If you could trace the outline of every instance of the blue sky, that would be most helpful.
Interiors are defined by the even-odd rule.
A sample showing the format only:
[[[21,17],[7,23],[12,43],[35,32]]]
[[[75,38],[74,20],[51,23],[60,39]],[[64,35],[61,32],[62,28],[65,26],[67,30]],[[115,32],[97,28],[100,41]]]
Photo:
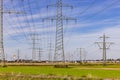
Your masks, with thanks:
[[[79,52],[75,49],[80,48],[84,48],[87,56],[87,59],[100,59],[102,58],[102,54],[95,42],[103,41],[99,37],[103,35],[104,33],[108,36],[111,37],[106,41],[114,42],[115,44],[110,46],[112,47],[107,52],[107,58],[120,58],[120,53],[119,55],[120,49],[119,50],[120,42],[120,36],[119,38],[120,30],[120,0],[63,0],[63,4],[68,4],[73,5],[74,8],[72,10],[69,8],[63,8],[63,13],[65,16],[69,16],[77,19],[77,24],[73,21],[64,22],[64,37],[65,51],[66,59],[68,59],[68,55],[73,56],[74,60],[78,60],[79,58]],[[56,15],[56,8],[51,7],[48,9],[45,7],[49,4],[55,4],[57,0],[4,0],[4,11],[8,10],[6,11],[12,10],[13,12],[18,11],[18,12],[22,12],[22,14],[4,14],[4,38],[5,54],[7,54],[7,58],[9,59],[13,59],[13,55],[17,54],[17,49],[20,49],[21,55],[20,53],[21,58],[25,58],[30,59],[32,55],[31,50],[32,45],[31,38],[30,34],[35,31],[35,32],[39,34],[40,44],[37,45],[37,47],[41,47],[43,49],[42,56],[42,60],[47,59],[48,55],[48,43],[52,43],[53,50],[52,55],[54,54],[55,34],[55,21],[51,22],[52,21],[46,21],[42,22],[42,19],[47,17],[51,17]]]

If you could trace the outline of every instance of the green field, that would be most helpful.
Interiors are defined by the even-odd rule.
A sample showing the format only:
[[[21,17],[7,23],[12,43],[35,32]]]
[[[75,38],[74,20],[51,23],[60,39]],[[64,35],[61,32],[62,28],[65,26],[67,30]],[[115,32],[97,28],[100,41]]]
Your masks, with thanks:
[[[8,66],[4,68],[1,67],[0,70],[0,74],[16,74],[31,75],[48,75],[63,76],[67,76],[80,77],[84,76],[91,75],[94,77],[101,78],[120,78],[120,65],[111,65],[103,67],[104,66],[98,65],[79,65],[75,66],[69,66],[69,68],[55,68],[52,66]]]

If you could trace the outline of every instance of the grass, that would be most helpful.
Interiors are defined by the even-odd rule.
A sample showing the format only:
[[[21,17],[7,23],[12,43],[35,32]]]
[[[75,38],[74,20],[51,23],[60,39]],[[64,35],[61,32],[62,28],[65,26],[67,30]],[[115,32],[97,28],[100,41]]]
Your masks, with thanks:
[[[52,66],[9,66],[5,68],[1,68],[0,66],[0,74],[5,74],[12,73],[17,74],[32,75],[50,75],[63,76],[67,76],[65,75],[70,76],[79,77],[83,76],[90,75],[100,78],[120,78],[120,65],[111,65],[103,67],[104,66],[98,65],[80,65],[78,66],[71,66],[68,68],[55,68]],[[109,70],[109,68],[112,68],[112,70]],[[103,69],[106,68],[108,69]]]

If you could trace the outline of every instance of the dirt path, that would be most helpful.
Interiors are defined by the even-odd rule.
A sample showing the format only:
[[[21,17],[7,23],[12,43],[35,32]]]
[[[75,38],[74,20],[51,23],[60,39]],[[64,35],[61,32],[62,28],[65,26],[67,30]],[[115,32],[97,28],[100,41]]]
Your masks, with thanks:
[[[120,70],[120,68],[78,68],[81,69],[88,69],[99,70]]]

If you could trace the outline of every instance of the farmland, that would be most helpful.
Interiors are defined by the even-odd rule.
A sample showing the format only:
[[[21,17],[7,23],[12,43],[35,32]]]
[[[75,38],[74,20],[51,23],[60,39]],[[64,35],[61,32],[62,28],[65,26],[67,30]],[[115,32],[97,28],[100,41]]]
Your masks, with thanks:
[[[34,66],[36,65],[32,66],[33,65],[29,66],[26,65],[22,66],[24,65],[20,66],[19,65],[15,66],[8,66],[4,68],[1,67],[0,70],[0,75],[3,75],[1,76],[6,75],[4,76],[9,75],[16,75],[16,76],[20,75],[24,75],[31,76],[31,75],[39,77],[37,76],[50,76],[54,77],[52,76],[62,77],[67,76],[76,77],[80,78],[78,77],[85,77],[85,76],[97,78],[120,78],[120,65],[118,64],[110,64],[106,66],[99,65],[94,64],[78,65],[80,64],[76,65],[72,65],[74,64],[68,66],[70,67],[67,68],[55,68],[51,65],[38,65]],[[36,78],[35,80],[37,80]]]

